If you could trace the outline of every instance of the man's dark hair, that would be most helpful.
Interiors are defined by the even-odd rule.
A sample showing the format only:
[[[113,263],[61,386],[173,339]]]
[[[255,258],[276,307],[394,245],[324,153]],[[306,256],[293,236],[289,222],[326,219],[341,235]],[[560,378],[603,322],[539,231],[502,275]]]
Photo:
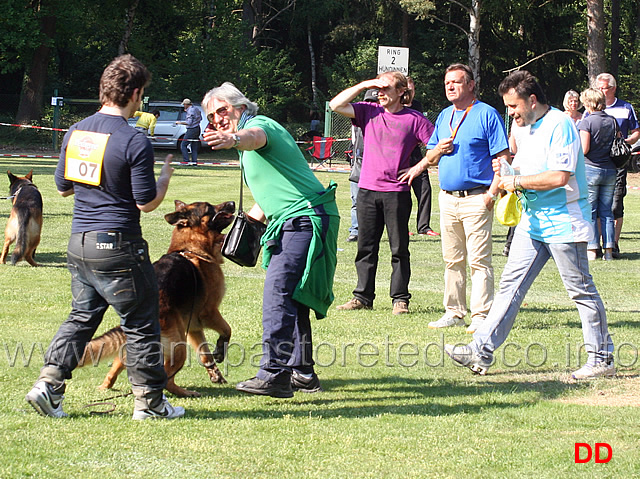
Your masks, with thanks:
[[[161,113],[160,112],[158,109],[156,109],[152,111],[151,114],[157,117],[159,117]]]
[[[140,89],[145,87],[151,82],[151,74],[143,64],[129,53],[115,58],[106,68],[101,76],[100,85],[100,100],[103,105],[109,103],[122,107],[126,106],[133,94],[135,89]]]
[[[513,89],[519,97],[525,99],[531,95],[535,95],[539,103],[547,105],[546,96],[536,78],[529,72],[525,70],[520,70],[512,73],[505,78],[500,84],[498,88],[499,95],[503,96]]]

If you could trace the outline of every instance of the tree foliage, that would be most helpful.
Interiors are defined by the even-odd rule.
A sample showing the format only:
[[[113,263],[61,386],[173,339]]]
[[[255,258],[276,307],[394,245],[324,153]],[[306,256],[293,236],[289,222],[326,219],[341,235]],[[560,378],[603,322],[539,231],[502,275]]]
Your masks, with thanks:
[[[477,44],[477,70],[482,80],[481,97],[500,109],[502,105],[495,88],[508,71],[524,64],[543,84],[552,103],[560,106],[565,91],[589,86],[587,4],[603,5],[603,45],[600,59],[607,69],[612,52],[617,59],[620,96],[640,106],[640,92],[636,87],[640,73],[640,3],[636,0],[369,0],[198,0],[142,2],[138,0],[108,0],[90,3],[83,0],[4,0],[0,22],[0,86],[4,97],[17,96],[32,81],[31,101],[41,109],[56,88],[61,96],[76,98],[97,98],[99,77],[105,66],[120,51],[127,50],[146,64],[154,76],[147,93],[152,99],[181,99],[187,96],[198,102],[208,89],[230,80],[261,106],[261,111],[284,121],[307,121],[309,112],[346,87],[376,74],[378,45],[407,46],[410,50],[410,73],[416,82],[418,99],[430,110],[438,110],[447,104],[441,83],[446,65],[456,62],[470,63],[470,13],[477,6],[477,26],[473,39]],[[611,41],[611,1],[619,3],[619,22],[613,36],[619,36],[620,52]],[[2,102],[4,111],[15,116],[17,100]],[[47,31],[45,18],[53,19],[54,28]],[[37,116],[38,107],[28,113]]]

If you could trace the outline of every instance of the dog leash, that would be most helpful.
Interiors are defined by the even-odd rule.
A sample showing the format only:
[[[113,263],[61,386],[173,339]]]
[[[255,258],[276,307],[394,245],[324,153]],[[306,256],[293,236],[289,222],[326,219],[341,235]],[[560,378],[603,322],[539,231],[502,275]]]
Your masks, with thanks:
[[[13,195],[5,197],[1,197],[0,199],[12,199],[16,197],[19,193],[22,188],[22,185]]]
[[[13,195],[5,197],[0,197],[0,199],[12,199],[16,197],[17,197],[21,190],[23,188],[26,186],[32,186],[36,188],[37,190],[37,186],[34,184],[26,184],[28,185],[24,185],[17,189],[15,193]]]

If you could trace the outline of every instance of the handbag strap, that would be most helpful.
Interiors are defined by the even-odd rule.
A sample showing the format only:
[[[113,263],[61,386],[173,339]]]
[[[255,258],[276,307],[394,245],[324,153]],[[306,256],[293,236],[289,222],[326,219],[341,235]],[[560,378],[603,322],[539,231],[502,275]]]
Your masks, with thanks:
[[[242,162],[242,158],[240,155],[240,169],[241,173],[240,178],[240,198],[238,208],[238,213],[240,213],[244,210],[242,209],[243,199],[243,175],[244,177]]]

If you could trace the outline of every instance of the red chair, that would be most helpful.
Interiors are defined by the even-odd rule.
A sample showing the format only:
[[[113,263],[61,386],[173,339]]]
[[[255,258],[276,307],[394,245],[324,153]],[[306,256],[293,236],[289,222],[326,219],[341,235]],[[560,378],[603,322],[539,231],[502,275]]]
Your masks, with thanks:
[[[314,136],[312,140],[312,146],[306,149],[312,158],[311,161],[311,167],[315,169],[322,167],[328,161],[331,167],[331,159],[335,156],[335,152],[333,152],[333,148],[334,138],[330,137],[320,137]],[[314,162],[318,163],[314,168]]]

